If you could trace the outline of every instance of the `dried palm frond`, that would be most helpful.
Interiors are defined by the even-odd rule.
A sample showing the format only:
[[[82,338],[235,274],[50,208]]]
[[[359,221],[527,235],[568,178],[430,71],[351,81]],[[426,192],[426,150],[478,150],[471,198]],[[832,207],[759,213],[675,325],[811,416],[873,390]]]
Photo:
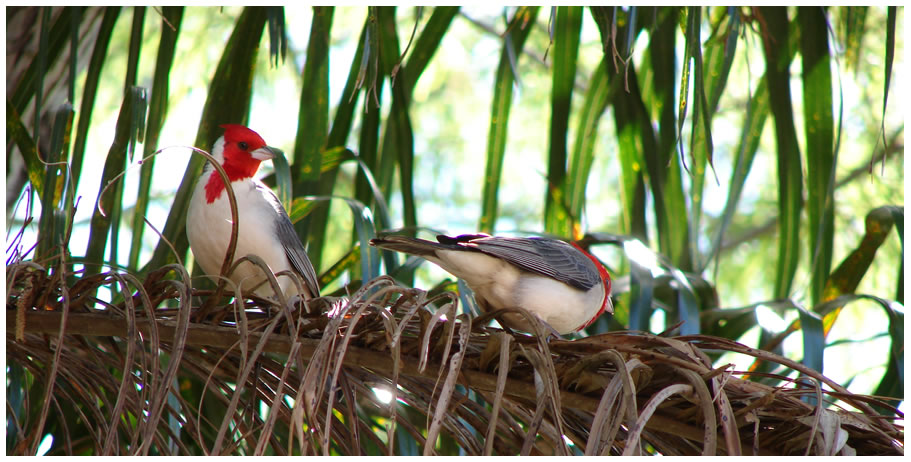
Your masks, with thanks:
[[[856,395],[802,364],[725,339],[705,336],[669,337],[633,332],[613,332],[570,341],[552,337],[509,332],[485,325],[495,313],[475,318],[459,313],[458,297],[450,292],[434,297],[421,290],[401,287],[385,276],[370,281],[346,299],[321,298],[293,307],[279,307],[266,300],[238,298],[198,319],[191,315],[211,292],[193,290],[184,269],[170,266],[152,274],[142,284],[130,275],[110,272],[66,286],[66,278],[27,262],[7,266],[8,453],[33,455],[45,433],[56,437],[51,454],[416,454],[729,454],[777,455],[782,454],[903,454],[903,429],[871,407],[890,408],[875,397]],[[779,365],[778,374],[749,374],[726,366],[714,367],[709,356],[726,350]],[[101,304],[93,294],[104,284],[123,293],[120,303]],[[164,279],[173,270],[179,279]]]

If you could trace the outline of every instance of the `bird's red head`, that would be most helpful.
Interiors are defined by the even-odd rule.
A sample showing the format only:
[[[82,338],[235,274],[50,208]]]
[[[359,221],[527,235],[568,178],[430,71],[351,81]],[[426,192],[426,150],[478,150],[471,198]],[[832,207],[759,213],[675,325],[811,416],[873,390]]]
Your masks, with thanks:
[[[225,124],[220,127],[225,129],[222,146],[216,143],[212,153],[217,159],[221,154],[222,166],[231,182],[253,177],[263,160],[272,159],[275,155],[273,149],[267,146],[262,137],[254,131],[242,125],[236,124]],[[225,188],[218,173],[212,175],[206,186],[206,196],[209,203],[213,202]]]
[[[268,154],[272,154],[262,137],[254,131],[244,126],[235,124],[225,124],[220,127],[225,129],[223,153],[224,160],[223,165],[232,181],[253,176],[259,167],[261,161],[273,157],[265,155],[260,149],[265,148]],[[232,171],[240,177],[236,178],[232,175]]]
[[[613,306],[610,298],[612,287],[612,283],[611,278],[608,272],[598,259],[588,252],[583,249],[576,243],[572,242],[571,244],[580,251],[593,262],[597,268],[604,287],[604,297],[600,309],[594,317],[590,319],[587,323],[580,327],[579,330],[586,327],[591,324],[606,311],[609,313],[613,314]]]

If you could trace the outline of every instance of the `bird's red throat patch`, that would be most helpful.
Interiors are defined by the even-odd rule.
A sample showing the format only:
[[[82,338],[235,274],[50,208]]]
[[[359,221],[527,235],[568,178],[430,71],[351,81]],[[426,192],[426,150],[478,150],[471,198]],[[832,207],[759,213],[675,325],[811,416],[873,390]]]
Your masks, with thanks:
[[[237,181],[252,177],[258,169],[261,162],[247,155],[249,160],[246,161],[228,160],[222,165],[228,177],[229,181],[233,183]],[[212,203],[221,196],[222,193],[226,188],[225,184],[217,171],[213,169],[205,186],[206,199],[207,203]]]

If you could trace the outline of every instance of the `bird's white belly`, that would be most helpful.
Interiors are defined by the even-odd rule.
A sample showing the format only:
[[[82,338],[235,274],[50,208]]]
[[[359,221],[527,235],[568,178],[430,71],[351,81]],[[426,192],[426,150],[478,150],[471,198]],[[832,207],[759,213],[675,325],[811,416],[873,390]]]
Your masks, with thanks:
[[[220,272],[232,231],[230,203],[225,192],[212,203],[206,203],[204,186],[201,180],[196,189],[188,211],[187,226],[188,239],[195,258],[205,273],[215,280]],[[251,181],[237,181],[232,183],[237,201],[238,217],[238,233],[234,261],[250,254],[260,256],[273,272],[288,270],[290,266],[283,248],[273,239],[262,239],[263,235],[274,233],[273,217],[269,215],[270,205]],[[242,284],[242,290],[247,291],[258,285],[257,296],[272,297],[273,292],[263,271],[257,266],[249,262],[242,262],[229,277],[236,284]],[[296,292],[293,282],[288,276],[279,276],[278,281],[283,293]]]
[[[460,275],[476,295],[495,307],[509,307],[516,306],[519,302],[513,289],[516,285],[520,275],[519,271],[515,266],[504,261],[481,253],[458,251],[444,251],[437,251],[441,258],[434,262],[450,273]]]

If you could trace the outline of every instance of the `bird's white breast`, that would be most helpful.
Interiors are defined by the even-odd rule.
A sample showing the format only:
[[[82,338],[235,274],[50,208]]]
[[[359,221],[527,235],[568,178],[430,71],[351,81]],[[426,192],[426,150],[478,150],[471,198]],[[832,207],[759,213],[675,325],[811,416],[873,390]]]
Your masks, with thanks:
[[[245,179],[232,182],[238,209],[238,235],[234,261],[249,254],[257,255],[265,261],[274,273],[290,269],[285,251],[275,235],[275,224],[276,214],[271,203],[265,196],[268,192],[256,187],[255,180]],[[205,185],[213,172],[209,172],[200,178],[189,206],[186,229],[190,246],[199,265],[207,275],[217,276],[220,272],[232,231],[230,204],[226,190],[212,203],[206,203]],[[248,262],[241,263],[229,279],[237,283],[242,283],[245,291],[265,280],[265,275],[259,268]],[[279,276],[278,281],[284,294],[297,293],[289,276]],[[255,292],[262,296],[271,296],[273,292],[267,281]]]
[[[604,298],[604,284],[597,284],[587,291],[583,291],[551,278],[543,276],[528,275],[521,279],[516,289],[517,297],[521,306],[535,313],[560,333],[565,334],[573,332],[579,329],[595,316],[601,308]]]
[[[439,250],[437,264],[449,272],[462,278],[476,294],[495,306],[514,306],[518,301],[514,289],[520,276],[520,271],[515,266],[497,258],[478,252]]]

